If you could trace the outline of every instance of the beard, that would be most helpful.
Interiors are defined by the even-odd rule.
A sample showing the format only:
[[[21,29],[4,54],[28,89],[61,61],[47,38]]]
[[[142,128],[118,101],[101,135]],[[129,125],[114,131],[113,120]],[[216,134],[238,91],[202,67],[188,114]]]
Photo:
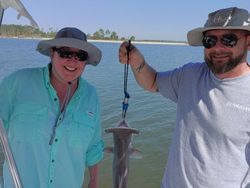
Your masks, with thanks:
[[[234,58],[232,58],[232,54],[230,53],[224,53],[212,52],[206,56],[205,57],[205,61],[210,70],[215,74],[222,74],[230,71],[233,69],[244,60],[247,54],[247,50],[243,50],[241,54],[240,54]],[[214,61],[213,58],[214,55],[228,55],[228,57],[230,57],[228,61]]]

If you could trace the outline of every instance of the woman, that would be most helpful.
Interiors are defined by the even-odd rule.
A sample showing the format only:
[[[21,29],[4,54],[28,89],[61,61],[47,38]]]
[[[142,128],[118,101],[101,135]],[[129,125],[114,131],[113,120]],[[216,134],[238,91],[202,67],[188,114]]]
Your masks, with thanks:
[[[60,30],[54,39],[41,41],[38,45],[37,49],[40,53],[50,57],[51,61],[46,67],[40,68],[33,68],[20,70],[4,79],[0,87],[0,116],[3,120],[9,139],[13,154],[22,183],[23,187],[27,188],[42,187],[58,187],[62,188],[75,187],[81,187],[84,180],[85,165],[89,168],[90,177],[89,188],[97,188],[97,183],[98,163],[103,157],[103,142],[101,137],[100,116],[99,100],[95,88],[80,76],[88,64],[95,66],[100,62],[101,56],[101,51],[95,46],[88,42],[85,34],[77,28],[71,28],[67,27]],[[10,176],[5,163],[4,168],[4,187],[13,187]]]

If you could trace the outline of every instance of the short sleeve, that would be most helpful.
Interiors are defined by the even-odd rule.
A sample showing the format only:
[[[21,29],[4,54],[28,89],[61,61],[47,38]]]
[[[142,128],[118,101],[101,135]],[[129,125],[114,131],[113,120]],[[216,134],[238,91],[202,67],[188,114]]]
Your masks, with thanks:
[[[179,82],[180,84],[181,74],[182,70],[179,68],[172,70],[173,71],[158,72],[157,75],[156,81],[160,94],[169,99],[175,102],[177,102],[178,98]]]

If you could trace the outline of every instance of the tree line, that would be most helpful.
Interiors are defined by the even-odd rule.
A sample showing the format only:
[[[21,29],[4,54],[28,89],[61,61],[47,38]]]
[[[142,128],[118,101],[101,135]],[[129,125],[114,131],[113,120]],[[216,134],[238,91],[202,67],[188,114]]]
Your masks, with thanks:
[[[3,24],[0,28],[0,37],[9,37],[28,38],[54,38],[57,32],[58,31],[53,30],[53,28],[49,28],[49,32],[48,30],[47,32],[31,26],[23,25],[16,25],[12,24],[10,25]],[[92,34],[87,34],[88,39],[103,40],[128,40],[124,37],[119,37],[117,33],[114,31],[110,31],[109,29],[103,30],[105,29],[99,29],[99,30],[95,32]],[[134,40],[135,40],[135,37],[133,36],[129,39]]]

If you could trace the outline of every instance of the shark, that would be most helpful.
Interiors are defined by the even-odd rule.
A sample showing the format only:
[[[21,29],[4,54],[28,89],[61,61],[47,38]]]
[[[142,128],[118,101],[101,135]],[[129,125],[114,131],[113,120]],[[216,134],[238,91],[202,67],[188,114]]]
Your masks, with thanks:
[[[21,2],[20,0],[0,0],[0,26],[2,23],[2,21],[4,13],[5,10],[10,7],[16,10],[18,13],[17,19],[20,19],[21,16],[25,17],[30,20],[30,23],[33,27],[38,28],[38,25],[29,13]]]
[[[105,148],[105,152],[108,153],[113,153],[114,157],[113,158],[113,188],[127,188],[127,183],[129,171],[129,159],[130,155],[141,153],[138,150],[133,148],[131,143],[131,139],[133,134],[139,134],[139,130],[129,127],[128,122],[124,119],[118,123],[118,126],[111,128],[104,129],[106,133],[113,133],[113,136],[114,146],[112,147]]]

